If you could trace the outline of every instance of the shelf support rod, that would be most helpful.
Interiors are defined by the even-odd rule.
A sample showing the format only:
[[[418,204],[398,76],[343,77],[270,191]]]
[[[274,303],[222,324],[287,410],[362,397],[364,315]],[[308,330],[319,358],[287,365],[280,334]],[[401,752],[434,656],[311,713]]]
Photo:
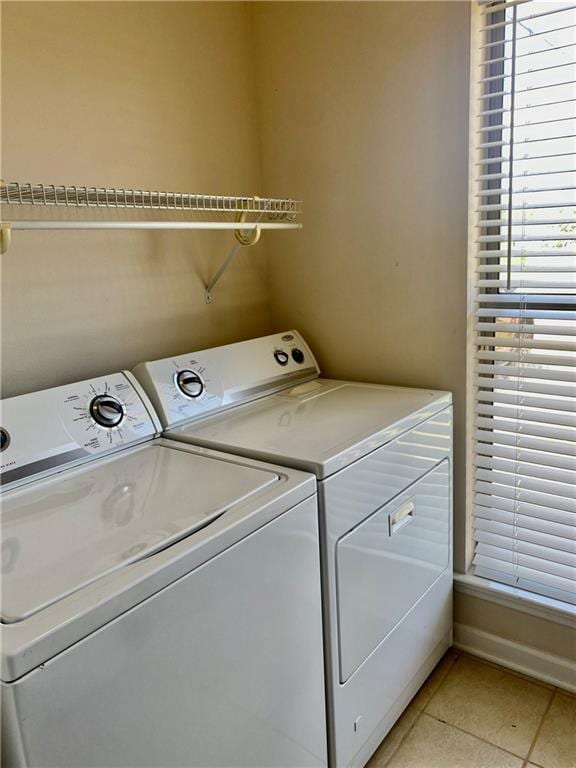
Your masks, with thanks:
[[[265,212],[262,212],[254,224],[253,228],[249,231],[242,229],[235,229],[235,235],[237,242],[230,250],[226,258],[205,288],[205,302],[208,304],[212,303],[213,299],[212,291],[238,252],[243,247],[248,247],[254,245],[259,241],[261,233],[261,227],[260,222]],[[246,212],[241,212],[236,218],[237,223],[241,223],[245,222],[246,216]]]
[[[5,222],[2,226],[10,226],[12,230],[118,230],[231,230],[238,231],[238,226],[237,222],[193,221],[175,221],[121,220],[116,221],[104,220],[22,220],[14,219],[9,224]],[[241,231],[261,229],[301,229],[302,224],[293,222],[264,222],[260,224],[253,222],[246,222]]]
[[[205,302],[208,304],[212,303],[213,299],[212,291],[238,252],[242,247],[241,243],[236,243],[230,250],[226,258],[205,288]]]

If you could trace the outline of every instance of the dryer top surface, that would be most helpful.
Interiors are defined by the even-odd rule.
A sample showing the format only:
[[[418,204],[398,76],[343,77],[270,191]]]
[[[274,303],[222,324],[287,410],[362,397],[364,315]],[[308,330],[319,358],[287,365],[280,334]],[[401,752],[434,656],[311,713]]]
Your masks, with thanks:
[[[234,452],[312,471],[320,478],[327,477],[452,404],[451,393],[444,392],[322,379],[317,379],[245,405],[237,406],[213,416],[165,432],[169,438]]]

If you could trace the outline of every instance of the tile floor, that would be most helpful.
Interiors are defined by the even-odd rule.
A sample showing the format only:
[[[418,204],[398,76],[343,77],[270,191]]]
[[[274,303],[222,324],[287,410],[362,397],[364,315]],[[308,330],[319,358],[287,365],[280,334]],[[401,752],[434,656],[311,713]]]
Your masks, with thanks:
[[[576,696],[468,655],[450,650],[437,666],[369,762],[367,768],[483,768],[576,768]]]

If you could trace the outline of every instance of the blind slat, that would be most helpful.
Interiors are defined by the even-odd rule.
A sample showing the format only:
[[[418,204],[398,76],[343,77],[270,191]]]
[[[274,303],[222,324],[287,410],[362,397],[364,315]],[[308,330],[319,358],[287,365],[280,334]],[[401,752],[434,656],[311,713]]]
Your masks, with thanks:
[[[511,366],[495,365],[488,363],[477,363],[476,368],[477,373],[493,377],[506,377],[512,379],[518,378],[520,379],[545,380],[557,382],[559,387],[565,384],[570,384],[574,382],[574,371],[566,371],[550,370],[536,367],[532,369],[522,366]],[[485,383],[481,386],[487,386]]]
[[[477,440],[476,445],[477,460],[480,461],[480,457],[496,460],[500,458],[509,459],[519,462],[549,466],[558,469],[564,469],[570,472],[576,472],[576,457],[572,456],[565,456],[555,453],[547,453],[539,450],[531,449],[523,449],[516,446],[502,445],[497,442],[486,443],[481,440]]]
[[[573,24],[569,24],[551,29],[538,32],[533,32],[527,35],[519,35],[516,40],[528,40],[544,35],[552,35],[559,32],[568,32],[572,31],[574,26]],[[502,45],[502,41],[499,40],[486,43],[480,46],[481,49],[487,49]]]
[[[525,477],[515,473],[508,473],[495,470],[487,470],[479,467],[476,471],[476,475],[479,490],[488,484],[498,495],[521,499],[521,493],[534,493],[534,501],[538,501],[545,506],[557,505],[562,509],[576,514],[576,501],[573,494],[573,485],[531,477]],[[544,498],[548,493],[552,497],[548,499]]]
[[[536,519],[570,526],[574,524],[575,517],[572,512],[568,512],[558,508],[544,506],[531,502],[523,501],[518,499],[499,497],[495,495],[480,493],[476,493],[475,498],[476,505],[534,517]]]
[[[524,129],[525,131],[532,130],[536,127],[546,125],[552,126],[557,125],[560,123],[570,123],[576,121],[576,113],[568,116],[548,120],[536,121],[515,122],[513,126],[509,124],[491,125],[478,129],[477,133],[484,134],[502,134],[508,132],[514,127],[514,130]]]
[[[550,320],[562,320],[567,321],[572,320],[576,320],[576,311],[564,310],[555,310],[532,308],[526,308],[520,309],[496,307],[481,307],[477,309],[476,315],[480,318],[485,317],[507,317],[520,319],[527,323],[530,319],[537,320],[543,319]]]
[[[573,430],[557,425],[544,426],[538,423],[524,422],[521,426],[521,431],[524,436],[541,437],[567,443],[569,445],[574,443]],[[478,415],[476,422],[478,427],[495,432],[509,433],[517,435],[520,430],[520,425],[514,420],[506,421],[505,419],[492,417],[488,418],[483,415]]]
[[[566,549],[570,552],[570,548],[576,544],[576,525],[564,525],[557,523],[553,523],[526,516],[479,506],[476,509],[475,525],[482,530],[497,532],[503,536],[506,532],[511,538],[515,536],[523,540],[532,541],[536,543],[542,543],[553,548]]]
[[[496,571],[478,562],[475,566],[475,573],[484,578],[494,581],[499,581],[513,586],[522,589],[544,595],[565,603],[576,604],[576,595],[573,590],[569,592],[562,590],[556,589],[544,584],[538,583],[520,576],[506,574],[500,571]]]
[[[513,474],[516,473],[521,476],[540,478],[544,480],[552,480],[557,482],[566,483],[571,487],[573,479],[573,469],[564,470],[557,467],[543,466],[535,465],[531,462],[523,462],[516,459],[506,459],[478,454],[476,462],[477,467],[489,470],[493,469]]]
[[[512,211],[521,210],[526,212],[547,209],[562,208],[572,206],[572,207],[576,206],[576,198],[573,200],[547,202],[537,202],[529,204],[524,203],[510,206]],[[486,211],[496,211],[509,210],[509,206],[507,204],[487,204],[478,206],[477,210],[481,212]]]
[[[511,257],[524,259],[529,258],[548,258],[546,257],[576,259],[576,250],[570,250],[563,248],[562,249],[546,250],[541,250],[513,249],[509,252]],[[493,250],[481,250],[475,255],[480,259],[487,259],[492,260],[498,258],[505,258],[508,252],[498,249]]]
[[[562,295],[546,294],[534,295],[526,294],[519,292],[512,294],[485,294],[481,293],[477,295],[477,299],[480,303],[513,304],[525,304],[529,303],[534,304],[559,304],[576,306],[575,295]],[[526,317],[530,316],[530,310],[528,310],[524,316]]]
[[[539,160],[546,160],[560,158],[571,158],[575,156],[575,152],[571,147],[569,151],[555,152],[551,152],[543,154],[536,154],[532,155],[524,154],[523,156],[514,158],[515,163],[533,162]],[[492,165],[500,164],[500,165],[509,163],[511,157],[509,156],[500,155],[496,157],[486,157],[479,160],[476,164],[477,166]],[[548,170],[544,174],[549,175]],[[576,79],[574,83],[576,86]]]
[[[542,176],[551,177],[561,174],[566,175],[570,174],[572,176],[576,171],[574,168],[563,168],[556,170],[549,169],[542,171],[538,170],[534,171],[525,171],[524,173],[514,174],[510,177],[510,173],[494,173],[479,175],[476,180],[483,181],[488,181],[500,179],[514,180],[530,178]]]
[[[530,109],[532,110],[544,107],[556,106],[562,104],[573,103],[576,99],[574,98],[567,98],[569,99],[564,99],[530,104],[525,106],[515,106],[514,112],[515,114],[519,111]],[[505,106],[507,107],[499,107],[479,112],[477,117],[483,117],[503,113],[511,113],[512,111],[511,107]],[[576,45],[576,43],[572,43],[570,46]],[[538,51],[538,53],[542,53],[545,51]]]
[[[521,25],[524,23],[532,20],[572,11],[576,8],[574,5],[567,5],[559,8],[555,8],[543,10],[537,13],[531,13],[527,15],[519,16],[516,20],[512,17],[505,20],[486,24],[484,27],[484,32],[486,32],[504,27],[514,23]]]
[[[478,391],[478,401],[488,401],[500,404],[509,404],[521,407],[533,407],[564,411],[574,415],[573,399],[569,397],[562,398],[547,396],[541,396],[519,392],[503,392],[497,389],[488,391]]]
[[[563,217],[559,217],[543,219],[511,219],[481,219],[476,223],[476,227],[484,228],[503,227],[520,227],[533,226],[556,225],[571,225],[576,223],[576,219],[572,216],[567,215]],[[565,232],[558,232],[554,239],[561,240],[567,239],[564,235],[569,233],[569,229]]]
[[[481,278],[477,280],[477,285],[481,288],[500,288],[504,290],[512,289],[531,290],[541,289],[543,292],[552,289],[563,289],[576,291],[576,281],[573,276],[567,275],[565,280],[561,281],[555,280],[544,280],[540,278],[529,279],[529,276],[522,279],[517,279],[517,273],[515,278],[508,284],[506,279]],[[540,271],[546,273],[545,269]]]
[[[576,84],[576,80],[572,79],[568,80],[564,80],[548,85],[544,85],[531,87],[520,89],[515,92],[518,94],[531,93],[534,91],[540,91],[544,89],[566,86],[572,86]],[[508,96],[510,94],[505,89],[498,92],[489,92],[484,94],[479,97],[480,100],[488,99],[492,99],[496,97]]]
[[[517,566],[518,570],[524,569],[525,576],[559,588],[567,590],[572,586],[576,591],[576,584],[573,584],[573,568],[569,565],[559,563],[515,550],[508,549],[490,544],[479,543],[476,552],[476,557],[483,556]]]
[[[554,264],[549,265],[535,264],[531,261],[529,256],[525,256],[522,265],[512,264],[511,268],[512,274],[521,274],[528,273],[529,275],[541,273],[550,274],[554,273],[569,274],[576,273],[576,264],[571,261],[567,264],[564,263],[560,265]],[[476,266],[477,273],[486,273],[507,272],[508,265],[504,263],[489,263]],[[539,262],[542,257],[531,257]],[[562,254],[553,258],[563,258]],[[505,259],[505,256],[500,257]]]
[[[538,49],[528,50],[521,54],[516,54],[516,61],[542,54],[548,54],[552,51],[564,51],[576,47],[576,42],[568,43],[561,45],[553,45]],[[484,62],[480,62],[476,65],[478,69],[486,71],[493,71],[495,64],[500,63],[506,64],[512,62],[512,54],[492,58],[488,61]],[[498,111],[510,111],[510,108],[498,110],[490,110],[491,114]],[[479,113],[480,116],[486,115],[487,110]]]
[[[537,74],[548,71],[555,71],[562,68],[576,66],[576,62],[572,61],[569,61],[545,67],[530,69],[523,71],[516,71],[514,74],[515,77],[519,77]],[[490,82],[501,81],[513,76],[510,72],[505,74],[495,75],[480,78],[478,82],[481,84]]]
[[[560,542],[564,546],[553,546],[559,543],[554,541],[555,537],[546,537],[542,534],[532,536],[514,536],[515,527],[502,524],[499,530],[482,525],[475,526],[476,540],[482,544],[486,544],[538,558],[543,561],[539,569],[548,572],[547,563],[553,563],[552,572],[556,571],[555,565],[565,566],[572,568],[576,567],[576,542],[569,540]]]
[[[572,355],[561,356],[533,354],[529,351],[525,349],[523,354],[513,351],[509,352],[505,351],[497,351],[491,348],[479,347],[476,351],[476,358],[483,359],[495,360],[513,363],[516,371],[520,371],[520,365],[526,366],[528,363],[537,366],[554,366],[571,367],[576,366],[576,358]],[[572,374],[573,379],[574,381],[574,374]]]
[[[484,428],[477,423],[476,437],[477,441],[498,446],[511,446],[517,449],[519,453],[523,450],[533,450],[543,453],[547,453],[555,457],[563,457],[567,462],[576,456],[576,446],[568,441],[557,439],[551,439],[523,434],[519,434],[501,431],[496,433],[493,428],[493,423],[489,421],[488,427]]]
[[[475,382],[475,384],[478,389],[478,399],[482,400],[486,394],[486,391],[491,391],[495,389],[499,391],[509,390],[519,394],[541,394],[563,398],[573,399],[576,395],[576,385],[574,382],[544,381],[531,379],[527,380],[520,377],[512,376],[508,373],[506,378],[497,375],[483,376],[478,376]]]

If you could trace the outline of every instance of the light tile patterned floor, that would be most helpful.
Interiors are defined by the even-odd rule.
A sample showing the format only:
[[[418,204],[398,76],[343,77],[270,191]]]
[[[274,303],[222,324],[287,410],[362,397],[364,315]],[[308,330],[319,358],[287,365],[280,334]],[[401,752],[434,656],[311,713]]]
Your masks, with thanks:
[[[551,686],[465,654],[450,650],[435,669],[369,762],[367,768],[494,768],[576,768],[576,697]]]

